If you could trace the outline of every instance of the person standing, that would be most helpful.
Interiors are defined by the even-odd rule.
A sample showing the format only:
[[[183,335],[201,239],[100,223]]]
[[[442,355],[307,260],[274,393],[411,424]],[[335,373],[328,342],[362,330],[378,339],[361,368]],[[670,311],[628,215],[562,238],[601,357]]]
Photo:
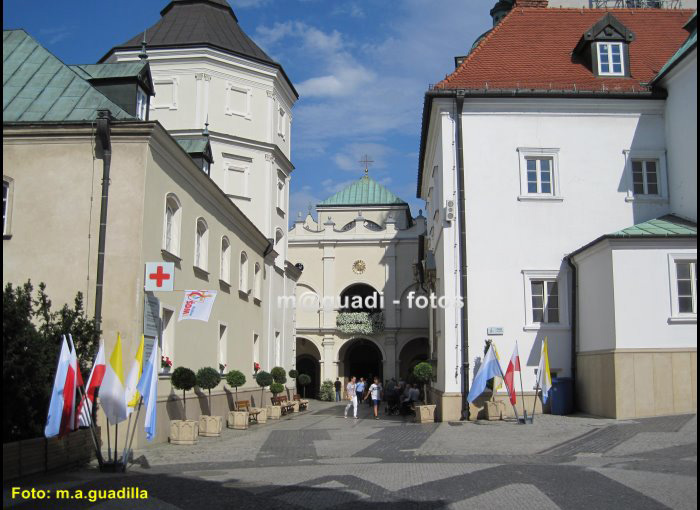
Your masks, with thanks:
[[[364,393],[366,385],[364,377],[361,377],[359,382],[356,384],[357,402],[359,403],[363,401]]]
[[[338,378],[337,378],[334,384],[336,395],[336,402],[342,401],[341,400],[341,393],[342,385]]]
[[[373,406],[375,420],[379,420],[378,414],[378,410],[381,398],[382,388],[381,384],[378,377],[375,377],[373,384],[369,388],[368,393],[366,399],[371,397],[371,402]]]
[[[345,419],[351,406],[353,408],[354,414],[354,418],[357,419],[357,402],[356,383],[356,379],[353,375],[348,383],[346,387],[347,397],[349,401],[345,409],[344,414]]]

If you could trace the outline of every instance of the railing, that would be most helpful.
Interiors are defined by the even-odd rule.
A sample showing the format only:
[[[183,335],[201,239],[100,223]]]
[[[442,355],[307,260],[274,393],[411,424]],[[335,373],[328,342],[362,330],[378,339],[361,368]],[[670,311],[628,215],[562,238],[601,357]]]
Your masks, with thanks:
[[[361,334],[370,335],[384,331],[384,316],[383,312],[338,312],[336,320],[336,325],[339,331],[343,333],[354,334]]]
[[[593,0],[593,7],[600,8],[650,8],[679,9],[683,7],[682,0]]]

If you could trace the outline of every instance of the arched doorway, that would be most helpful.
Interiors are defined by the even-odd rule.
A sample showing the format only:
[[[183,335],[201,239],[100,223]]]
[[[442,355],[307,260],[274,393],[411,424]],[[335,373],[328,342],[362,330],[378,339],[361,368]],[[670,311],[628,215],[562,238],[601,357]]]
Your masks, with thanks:
[[[414,367],[420,362],[425,361],[429,359],[429,343],[427,338],[415,338],[406,343],[399,353],[399,377],[404,380],[406,380],[412,372]]]
[[[297,338],[296,343],[296,369],[299,374],[305,374],[309,376],[312,381],[305,387],[305,394],[307,398],[317,398],[321,380],[320,357],[320,353],[313,342],[305,338]],[[303,393],[304,389],[298,384],[298,389],[299,393]]]
[[[383,382],[383,359],[382,352],[375,343],[367,339],[354,339],[343,345],[339,354],[339,360],[342,364],[342,372],[340,375],[347,380],[352,376],[369,378],[377,376]]]
[[[341,312],[361,312],[376,313],[381,311],[381,302],[379,292],[370,285],[361,283],[351,285],[341,292]]]

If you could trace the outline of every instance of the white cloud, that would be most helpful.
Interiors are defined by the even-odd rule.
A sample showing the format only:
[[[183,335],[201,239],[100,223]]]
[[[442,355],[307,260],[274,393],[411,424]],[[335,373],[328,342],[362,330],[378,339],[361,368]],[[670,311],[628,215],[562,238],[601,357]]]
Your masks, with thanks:
[[[359,176],[363,169],[363,164],[359,162],[367,154],[372,161],[369,165],[371,174],[374,170],[384,169],[387,165],[386,160],[389,155],[393,154],[393,150],[383,144],[371,142],[357,142],[344,145],[333,157],[333,159],[339,169],[350,172],[356,172]]]

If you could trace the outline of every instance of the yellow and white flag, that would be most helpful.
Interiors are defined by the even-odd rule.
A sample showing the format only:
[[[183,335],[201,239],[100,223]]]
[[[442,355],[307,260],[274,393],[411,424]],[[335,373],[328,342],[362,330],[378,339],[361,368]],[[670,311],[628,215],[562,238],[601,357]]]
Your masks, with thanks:
[[[130,415],[138,404],[140,395],[137,389],[137,386],[141,376],[143,363],[144,339],[144,335],[142,335],[135,357],[132,361],[126,380],[125,390],[127,406],[127,416]]]
[[[110,424],[115,424],[125,420],[127,418],[125,389],[123,368],[122,363],[122,348],[120,335],[118,334],[116,343],[114,347],[108,363],[106,364],[105,375],[99,390],[99,398],[101,406]]]
[[[549,392],[552,386],[550,367],[548,356],[547,338],[545,337],[542,344],[540,361],[538,369],[537,382],[542,392],[542,402],[546,404],[549,394]]]

